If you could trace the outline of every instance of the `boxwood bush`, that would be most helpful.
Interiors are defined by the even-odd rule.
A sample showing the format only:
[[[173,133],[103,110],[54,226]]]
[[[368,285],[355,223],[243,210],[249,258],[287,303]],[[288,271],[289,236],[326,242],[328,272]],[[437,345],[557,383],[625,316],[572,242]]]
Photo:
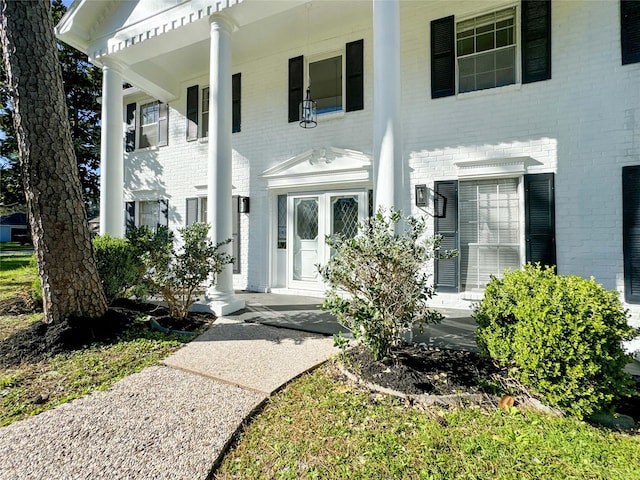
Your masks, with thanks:
[[[629,360],[621,348],[621,340],[634,337],[634,330],[628,325],[626,315],[616,292],[606,290],[592,279],[588,280],[575,276],[557,276],[552,267],[526,265],[523,270],[507,272],[501,280],[494,277],[486,288],[484,298],[475,308],[474,317],[478,324],[476,340],[482,354],[495,360],[499,365],[510,368],[512,374],[549,405],[557,407],[580,418],[608,408],[613,401],[630,393],[631,377],[622,369]]]
[[[141,291],[139,289],[142,283],[142,277],[144,270],[139,251],[125,238],[116,238],[106,234],[102,236],[97,236],[92,239],[98,270],[107,299],[111,303],[114,299],[125,297],[132,291],[139,296]]]

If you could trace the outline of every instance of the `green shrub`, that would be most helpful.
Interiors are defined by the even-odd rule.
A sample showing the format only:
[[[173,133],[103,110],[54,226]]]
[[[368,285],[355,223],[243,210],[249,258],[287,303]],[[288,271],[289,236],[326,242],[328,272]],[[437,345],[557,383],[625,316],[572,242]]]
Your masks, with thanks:
[[[196,299],[195,294],[198,288],[212,275],[220,274],[225,265],[233,262],[232,256],[218,251],[220,246],[230,243],[230,239],[215,245],[206,237],[210,226],[200,222],[179,230],[183,240],[180,252],[176,250],[174,234],[166,227],[159,227],[155,233],[146,227],[134,228],[129,231],[127,238],[138,251],[144,267],[144,282],[151,293],[159,293],[167,303],[170,315],[176,318],[185,318]]]
[[[137,250],[127,239],[111,237],[108,233],[102,236],[96,236],[92,239],[93,247],[99,273],[105,294],[110,304],[114,299],[124,297],[133,292],[139,295],[142,276],[144,269]]]
[[[493,359],[502,366],[511,368],[512,374],[546,402],[580,418],[606,408],[617,398],[630,394],[631,377],[622,370],[629,358],[621,349],[621,340],[634,337],[634,330],[627,324],[626,315],[615,291],[608,291],[592,279],[588,280],[575,276],[555,276],[553,268],[526,265],[523,270],[507,272],[501,281],[494,277],[485,290],[484,299],[475,307],[474,316],[478,324],[476,339],[481,353]]]
[[[435,294],[433,286],[424,270],[426,263],[434,258],[434,252],[439,246],[439,238],[424,238],[425,224],[424,220],[411,217],[402,217],[400,213],[392,210],[388,216],[380,209],[377,214],[359,225],[359,234],[354,238],[347,238],[341,235],[327,237],[327,244],[335,250],[335,254],[325,267],[319,267],[320,274],[330,287],[322,308],[331,311],[337,318],[339,322],[347,327],[370,348],[376,361],[389,358],[392,348],[400,343],[401,334],[410,330],[413,326],[439,322],[443,318],[440,314],[427,309],[427,301]],[[394,228],[404,219],[403,233],[394,234]]]

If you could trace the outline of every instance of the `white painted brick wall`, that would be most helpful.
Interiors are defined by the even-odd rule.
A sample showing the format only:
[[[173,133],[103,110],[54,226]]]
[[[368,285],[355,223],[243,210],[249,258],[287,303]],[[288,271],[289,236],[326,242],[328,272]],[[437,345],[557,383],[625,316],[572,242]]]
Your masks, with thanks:
[[[553,1],[552,5],[552,80],[432,100],[430,96],[429,21],[453,14],[457,19],[487,12],[513,3],[501,1],[447,2],[403,2],[401,9],[402,41],[401,51],[403,126],[406,193],[403,208],[415,214],[424,213],[414,206],[414,185],[424,183],[432,187],[434,181],[457,178],[456,161],[509,157],[530,157],[541,163],[528,172],[555,172],[558,272],[594,278],[608,288],[623,290],[621,166],[640,164],[640,64],[621,66],[619,4],[615,1]],[[234,160],[233,193],[251,197],[251,213],[241,215],[242,274],[234,276],[234,287],[263,291],[268,289],[270,207],[273,200],[260,176],[263,171],[313,147],[334,146],[372,153],[373,107],[371,19],[365,19],[343,34],[328,33],[326,39],[306,45],[304,39],[293,39],[280,49],[233,67],[233,73],[242,72],[242,131],[233,135]],[[365,64],[365,110],[320,123],[316,129],[306,130],[287,122],[287,59],[342,50],[346,42],[364,38]],[[206,77],[184,82],[181,98],[171,103],[169,146],[146,152],[136,152],[135,168],[127,167],[126,198],[158,189],[170,198],[171,227],[184,225],[185,199],[196,195],[195,185],[206,185],[206,141],[186,142],[185,98],[188,85],[207,85]],[[446,305],[462,304],[458,295],[441,295],[438,301]],[[640,306],[630,306],[636,323],[640,324]]]

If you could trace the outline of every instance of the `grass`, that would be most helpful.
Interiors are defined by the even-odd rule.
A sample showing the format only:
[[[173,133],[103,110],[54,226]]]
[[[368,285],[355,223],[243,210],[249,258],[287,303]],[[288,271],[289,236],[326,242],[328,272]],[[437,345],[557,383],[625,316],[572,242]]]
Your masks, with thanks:
[[[0,256],[0,300],[8,298],[15,295],[22,289],[29,289],[36,275],[35,267],[32,263],[32,254],[13,254]]]
[[[536,412],[515,409],[486,411],[476,408],[446,410],[441,408],[416,409],[397,399],[352,389],[332,374],[329,366],[300,378],[273,397],[240,437],[237,444],[226,456],[216,474],[217,479],[253,479],[266,478],[289,479],[544,479],[640,479],[640,438],[596,428],[573,418],[559,418]]]
[[[31,243],[23,244],[19,243],[21,242],[0,242],[0,251],[7,250],[15,251],[26,250],[33,250],[33,246]]]
[[[14,368],[0,368],[0,427],[23,418],[38,413],[96,390],[105,390],[122,378],[157,363],[182,345],[184,339],[149,330],[140,319],[132,323],[119,339],[110,343],[94,343],[76,351],[57,355],[36,363],[24,363]],[[31,255],[13,255],[8,257],[0,257],[0,300],[11,297],[30,287],[35,275],[35,268],[30,262]],[[33,323],[42,319],[42,313],[23,315],[0,315],[0,341],[4,340]]]

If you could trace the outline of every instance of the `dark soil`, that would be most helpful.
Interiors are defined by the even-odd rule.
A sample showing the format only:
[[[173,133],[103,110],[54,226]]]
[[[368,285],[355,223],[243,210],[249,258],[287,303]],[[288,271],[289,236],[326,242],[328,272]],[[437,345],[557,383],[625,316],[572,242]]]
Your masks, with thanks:
[[[89,319],[72,317],[65,321],[55,324],[49,324],[39,321],[33,323],[0,342],[0,368],[7,368],[19,365],[24,362],[35,363],[57,354],[74,351],[93,343],[110,343],[116,341],[125,334],[137,330],[151,328],[148,322],[139,321],[141,314],[153,316],[161,325],[171,329],[196,332],[215,319],[215,315],[202,313],[192,313],[186,320],[179,320],[169,317],[167,309],[150,304],[128,300],[118,301],[113,304],[101,319]],[[16,300],[0,303],[0,310],[7,314],[31,313],[37,310]],[[11,308],[4,310],[5,305]]]
[[[482,359],[477,353],[424,347],[417,345],[406,345],[394,351],[394,358],[386,363],[375,361],[369,350],[361,346],[349,350],[345,355],[344,364],[346,368],[365,382],[410,395],[428,394],[433,395],[446,395],[464,393],[481,393],[498,394],[500,385],[515,385],[504,370],[497,369],[490,361]],[[613,406],[615,413],[631,416],[638,424],[640,416],[640,378],[636,378],[634,395],[617,401]],[[640,434],[640,426],[633,433]]]
[[[367,382],[407,394],[417,395],[421,394],[446,395],[461,393],[489,393],[482,387],[492,376],[505,375],[490,362],[483,359],[476,353],[472,352],[427,348],[416,345],[406,345],[394,351],[394,358],[385,363],[376,361],[368,349],[360,346],[348,351],[344,362],[348,369]]]

